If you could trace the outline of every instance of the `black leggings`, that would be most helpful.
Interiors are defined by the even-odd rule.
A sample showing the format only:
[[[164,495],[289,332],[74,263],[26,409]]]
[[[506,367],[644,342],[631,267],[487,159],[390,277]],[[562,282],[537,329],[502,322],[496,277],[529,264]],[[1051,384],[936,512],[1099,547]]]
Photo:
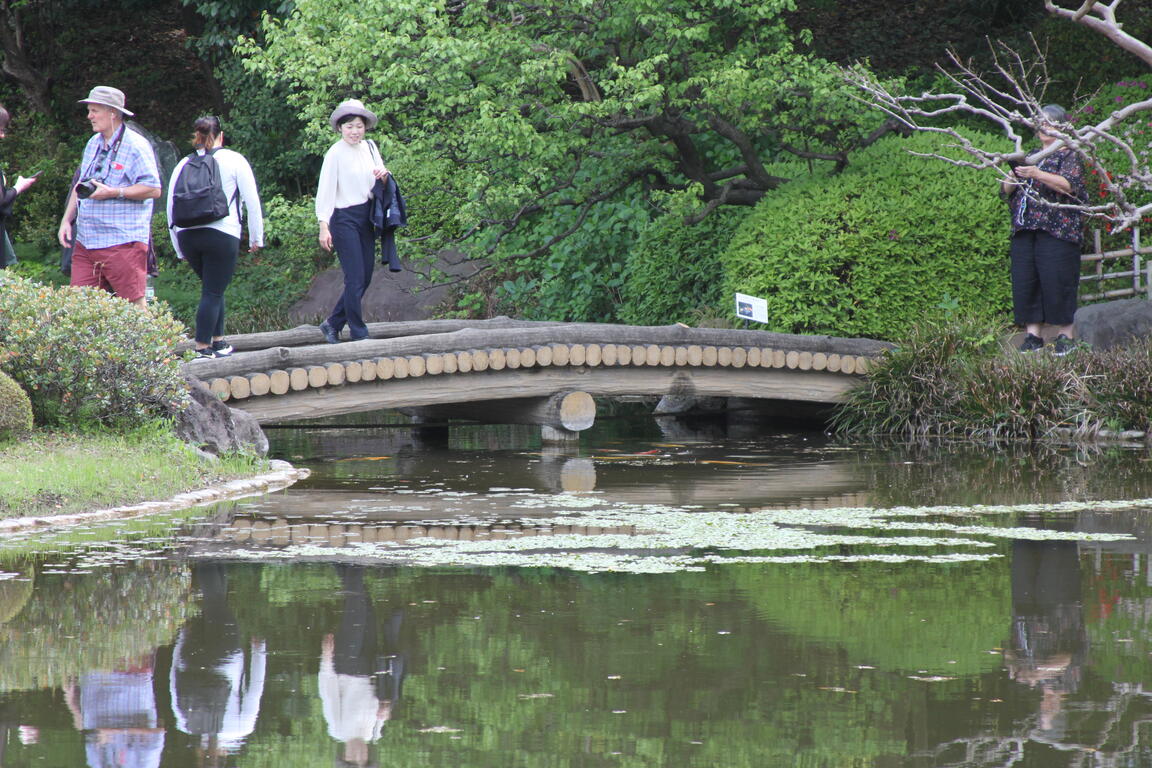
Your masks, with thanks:
[[[195,328],[195,341],[201,344],[211,344],[213,337],[223,337],[225,311],[224,294],[235,272],[239,249],[239,238],[209,227],[180,230],[177,235],[180,248],[187,262],[202,282],[201,297],[196,315]]]

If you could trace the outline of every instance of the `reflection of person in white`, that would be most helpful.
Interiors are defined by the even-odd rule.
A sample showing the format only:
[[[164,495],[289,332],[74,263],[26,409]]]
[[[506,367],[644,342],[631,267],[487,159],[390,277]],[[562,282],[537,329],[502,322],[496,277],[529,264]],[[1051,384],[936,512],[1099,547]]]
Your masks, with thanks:
[[[170,678],[172,707],[178,730],[201,738],[199,748],[202,755],[212,757],[238,751],[245,739],[256,728],[265,679],[266,661],[266,642],[262,639],[251,639],[246,654],[239,627],[227,601],[227,584],[223,565],[200,564],[193,567],[193,582],[201,594],[201,613],[186,622],[179,632],[174,647]]]
[[[178,678],[184,670],[185,645],[185,632],[181,631],[176,641],[170,686],[177,728],[185,733],[201,735],[205,742],[204,746],[220,752],[232,752],[238,750],[245,738],[255,730],[265,680],[266,658],[266,642],[262,639],[252,639],[247,667],[244,651],[238,648],[222,658],[210,669],[202,670],[217,679],[221,695],[214,712],[210,713],[212,734],[199,730],[204,727],[203,715],[188,705],[188,699],[197,699],[197,694],[181,688]]]
[[[342,756],[337,758],[337,766],[370,766],[369,745],[380,738],[384,723],[392,718],[394,703],[399,699],[404,670],[403,655],[397,654],[379,656],[376,615],[364,581],[364,567],[339,564],[335,567],[341,578],[343,601],[340,623],[335,633],[325,635],[322,640],[318,684],[323,710],[330,736],[343,743]],[[385,642],[394,652],[398,647],[398,636],[403,614],[397,610],[387,624]]]
[[[392,717],[392,702],[378,699],[375,683],[370,676],[337,673],[334,661],[335,637],[331,633],[323,637],[318,681],[323,711],[331,737],[344,743],[344,760],[352,765],[363,766],[368,764],[368,744],[380,738],[384,723]]]

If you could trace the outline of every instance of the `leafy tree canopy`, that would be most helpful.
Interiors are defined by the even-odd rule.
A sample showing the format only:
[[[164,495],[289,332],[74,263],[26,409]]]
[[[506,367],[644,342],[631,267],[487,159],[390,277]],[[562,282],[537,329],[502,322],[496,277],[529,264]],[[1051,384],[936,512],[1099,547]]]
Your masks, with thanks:
[[[489,254],[499,254],[504,235],[550,211],[570,209],[569,226],[517,244],[519,253],[539,254],[582,227],[596,205],[624,201],[641,208],[650,190],[700,189],[701,214],[719,204],[752,204],[787,180],[766,170],[767,162],[789,151],[840,164],[880,120],[844,98],[842,84],[824,61],[798,51],[781,15],[793,6],[791,0],[570,0],[556,3],[418,2],[414,0],[298,0],[288,18],[264,17],[264,41],[247,40],[239,47],[251,71],[288,85],[290,102],[308,125],[304,140],[319,154],[334,138],[325,118],[336,102],[357,96],[382,117],[378,137],[383,154],[399,177],[439,169],[427,186],[451,199],[436,247],[455,235],[479,235]]]

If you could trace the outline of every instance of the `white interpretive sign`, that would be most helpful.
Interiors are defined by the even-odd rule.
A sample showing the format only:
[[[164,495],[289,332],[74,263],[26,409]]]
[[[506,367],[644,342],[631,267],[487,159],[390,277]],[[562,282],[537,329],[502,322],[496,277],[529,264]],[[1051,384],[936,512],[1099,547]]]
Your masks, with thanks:
[[[739,318],[761,323],[768,323],[767,303],[765,299],[739,293],[735,294],[736,313]]]

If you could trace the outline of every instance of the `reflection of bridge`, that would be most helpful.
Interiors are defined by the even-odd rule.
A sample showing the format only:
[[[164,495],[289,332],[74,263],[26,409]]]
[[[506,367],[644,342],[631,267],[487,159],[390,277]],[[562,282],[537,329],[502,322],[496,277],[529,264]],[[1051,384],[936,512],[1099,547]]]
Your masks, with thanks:
[[[447,492],[412,492],[412,488],[441,486],[444,453],[432,450],[412,452],[404,447],[403,429],[367,437],[339,429],[317,437],[351,455],[342,460],[360,480],[355,490],[336,482],[329,487],[315,474],[307,485],[232,506],[198,532],[191,550],[197,557],[226,557],[235,549],[266,552],[304,546],[309,561],[351,558],[344,548],[360,543],[400,543],[419,538],[459,541],[496,541],[513,538],[542,538],[560,535],[636,534],[635,526],[608,527],[581,525],[535,513],[529,521],[518,503],[525,493],[490,492],[497,487],[516,488],[530,495],[597,492],[594,498],[608,504],[661,505],[715,509],[720,505],[730,514],[782,507],[822,508],[867,506],[872,500],[858,466],[846,460],[778,459],[737,466],[710,464],[711,456],[724,457],[728,453],[698,449],[692,460],[671,455],[656,457],[647,454],[576,456],[563,452],[502,452],[487,463],[471,462],[466,478],[452,483]],[[381,472],[378,453],[385,452],[396,471],[364,477],[362,470]],[[639,465],[612,459],[635,459]],[[374,458],[357,459],[357,453]]]
[[[691,328],[682,325],[647,327],[594,324],[534,323],[500,318],[487,321],[434,321],[372,324],[370,339],[334,345],[324,344],[319,330],[309,325],[288,331],[232,338],[237,353],[225,359],[191,361],[185,368],[233,406],[249,412],[263,423],[392,408],[450,409],[462,403],[484,403],[479,418],[497,401],[515,401],[509,410],[525,412],[528,422],[578,430],[592,423],[585,413],[576,414],[584,426],[569,426],[564,409],[586,410],[588,406],[577,401],[547,402],[559,393],[579,392],[594,395],[656,395],[719,396],[822,403],[836,403],[888,344],[872,340],[768,333],[759,331]],[[499,420],[518,421],[506,414]]]

